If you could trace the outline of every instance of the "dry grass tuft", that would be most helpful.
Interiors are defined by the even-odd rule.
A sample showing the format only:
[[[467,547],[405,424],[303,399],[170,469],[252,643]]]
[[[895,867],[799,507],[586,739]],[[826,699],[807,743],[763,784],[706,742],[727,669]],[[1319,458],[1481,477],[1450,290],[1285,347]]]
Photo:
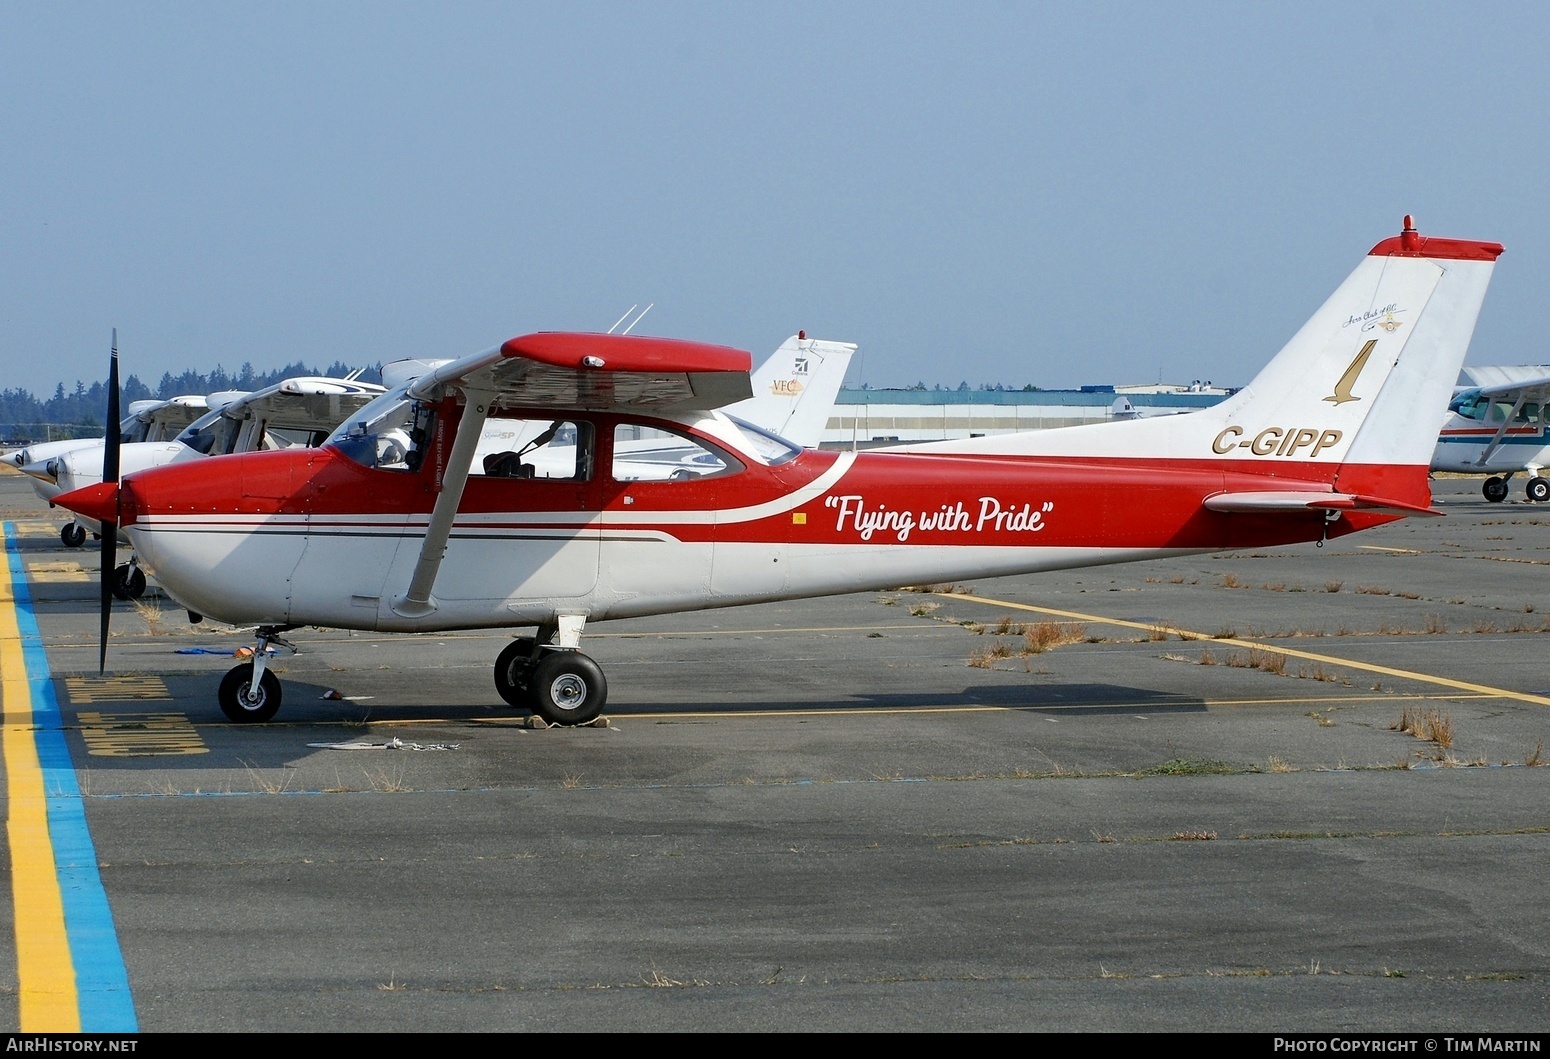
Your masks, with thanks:
[[[1226,573],[1221,576],[1220,583],[1220,587],[1232,589],[1244,587],[1237,575],[1230,573]]]
[[[1343,586],[1343,581],[1333,580],[1325,583],[1324,590],[1328,593],[1336,593],[1340,592]]]
[[[1038,622],[1026,627],[1023,633],[1024,641],[1023,655],[1039,654],[1052,648],[1068,644],[1082,642],[1087,639],[1087,629],[1084,624],[1074,623]]]
[[[1415,707],[1405,707],[1399,720],[1390,726],[1390,730],[1409,733],[1422,740],[1432,742],[1442,749],[1450,749],[1454,743],[1453,723],[1450,714],[1446,711],[1438,709],[1423,710]]]
[[[1355,590],[1357,594],[1384,595],[1390,595],[1391,591],[1389,589],[1373,585],[1360,585]]]
[[[1217,832],[1210,830],[1197,830],[1195,831],[1183,831],[1177,832],[1170,836],[1169,841],[1209,841],[1218,839]]]

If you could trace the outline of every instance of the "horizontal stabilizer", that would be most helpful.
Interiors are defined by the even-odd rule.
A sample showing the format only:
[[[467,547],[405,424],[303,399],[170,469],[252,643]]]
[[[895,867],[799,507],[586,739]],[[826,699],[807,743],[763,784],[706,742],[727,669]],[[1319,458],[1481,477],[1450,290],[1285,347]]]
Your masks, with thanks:
[[[1357,494],[1316,491],[1257,491],[1219,493],[1205,499],[1204,506],[1209,510],[1228,513],[1269,513],[1318,511],[1360,511],[1369,513],[1405,516],[1443,516],[1442,511],[1401,501]]]

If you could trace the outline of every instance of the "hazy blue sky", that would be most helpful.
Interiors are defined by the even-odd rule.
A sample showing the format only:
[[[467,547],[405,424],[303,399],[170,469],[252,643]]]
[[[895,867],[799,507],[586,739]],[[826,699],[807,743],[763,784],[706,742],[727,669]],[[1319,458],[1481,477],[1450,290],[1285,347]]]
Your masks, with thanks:
[[[1550,213],[1547,208],[1550,6],[1505,4],[563,3],[10,3],[0,10],[0,385],[42,392],[102,376],[110,327],[119,327],[125,367],[153,384],[166,369],[462,355],[536,329],[604,330],[633,302],[658,304],[637,331],[742,346],[761,358],[794,330],[862,345],[854,378],[877,385],[1171,381],[1245,382],[1407,211],[1425,232],[1506,243],[1469,360],[1474,363],[1545,362],[1550,308]]]

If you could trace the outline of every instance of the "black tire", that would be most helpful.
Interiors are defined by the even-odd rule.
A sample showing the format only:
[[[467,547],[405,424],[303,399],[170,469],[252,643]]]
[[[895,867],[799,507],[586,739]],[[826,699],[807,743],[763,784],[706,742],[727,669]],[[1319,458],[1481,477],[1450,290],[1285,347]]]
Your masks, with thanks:
[[[548,652],[534,669],[530,684],[530,700],[534,712],[551,724],[566,726],[588,723],[599,716],[606,702],[607,686],[602,671],[593,660],[578,651],[562,650]]]
[[[1486,480],[1482,487],[1482,493],[1486,500],[1493,503],[1502,503],[1508,495],[1508,486],[1506,480],[1500,477],[1491,477]]]
[[[147,581],[144,572],[137,566],[130,564],[122,564],[115,569],[112,585],[113,595],[122,600],[131,601],[142,597],[147,587]]]
[[[61,541],[66,547],[77,548],[83,546],[86,540],[87,532],[84,527],[72,522],[62,527],[60,535]]]
[[[530,682],[534,666],[530,661],[534,646],[534,637],[520,637],[514,639],[499,655],[494,666],[494,682],[497,691],[505,702],[513,707],[530,708],[532,704],[529,692]]]
[[[1526,483],[1525,494],[1530,501],[1537,503],[1542,503],[1550,499],[1550,481],[1538,476],[1534,476]]]
[[[282,695],[280,681],[267,669],[263,672],[256,696],[250,694],[252,680],[253,664],[249,662],[234,666],[223,678],[218,693],[220,707],[228,719],[237,723],[261,723],[272,719],[280,709]]]

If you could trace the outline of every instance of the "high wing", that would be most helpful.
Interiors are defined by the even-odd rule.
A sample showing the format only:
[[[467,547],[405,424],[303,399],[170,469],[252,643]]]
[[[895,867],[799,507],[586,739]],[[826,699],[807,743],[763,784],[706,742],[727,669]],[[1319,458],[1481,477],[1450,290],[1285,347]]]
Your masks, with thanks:
[[[518,337],[488,351],[437,365],[410,385],[409,397],[431,400],[446,388],[491,392],[496,407],[534,406],[585,411],[645,409],[662,412],[714,409],[751,397],[751,356],[748,352],[715,345],[649,337],[563,332],[545,332]]]
[[[450,389],[463,393],[465,404],[410,585],[392,608],[403,617],[429,613],[437,607],[431,594],[484,425],[492,409],[536,406],[555,411],[651,410],[656,412],[710,410],[751,397],[751,354],[727,347],[652,337],[545,331],[512,339],[497,348],[433,367],[408,385],[406,395],[417,401],[437,401]]]

